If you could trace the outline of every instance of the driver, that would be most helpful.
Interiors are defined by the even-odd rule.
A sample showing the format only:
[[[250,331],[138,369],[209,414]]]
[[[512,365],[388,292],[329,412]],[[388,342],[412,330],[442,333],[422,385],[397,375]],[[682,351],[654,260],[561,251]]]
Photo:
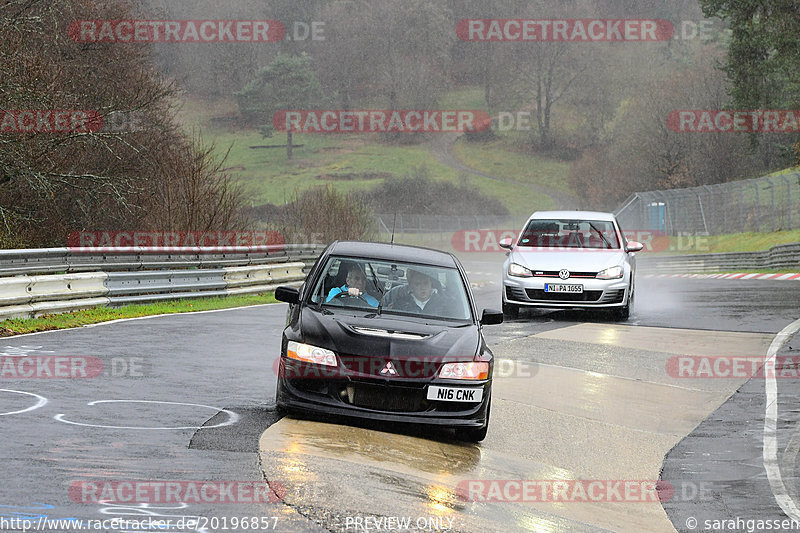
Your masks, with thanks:
[[[341,294],[346,294],[353,297],[362,298],[372,307],[376,307],[380,304],[376,298],[365,292],[367,279],[364,271],[360,265],[356,264],[352,264],[348,269],[345,285],[339,287],[335,287],[331,289],[327,297],[326,302],[330,302],[334,298],[338,297]]]

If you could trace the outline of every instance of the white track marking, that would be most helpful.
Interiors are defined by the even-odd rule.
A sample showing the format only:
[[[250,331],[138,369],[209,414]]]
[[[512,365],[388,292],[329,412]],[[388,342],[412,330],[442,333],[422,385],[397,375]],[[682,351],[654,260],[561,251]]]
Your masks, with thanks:
[[[21,410],[2,413],[0,413],[0,416],[19,414],[27,412],[32,411],[41,407],[48,403],[47,398],[34,393],[23,391],[14,390],[8,389],[0,389],[0,392],[8,392],[32,396],[38,399],[37,403],[27,408]]]
[[[140,400],[99,400],[87,403],[87,405],[92,406],[102,403],[148,403],[157,404],[178,405],[200,407],[210,409],[219,412],[224,412],[229,416],[228,420],[222,423],[209,426],[158,427],[122,426],[113,426],[83,423],[71,421],[64,418],[65,414],[61,413],[54,416],[56,420],[68,424],[89,427],[112,429],[154,430],[173,430],[196,429],[208,429],[221,427],[231,425],[238,421],[239,415],[226,409],[200,404],[162,401]]]
[[[280,301],[275,303],[259,304],[245,306],[220,309],[216,309],[199,311],[191,311],[176,313],[167,313],[155,315],[151,315],[138,317],[124,318],[69,328],[57,330],[51,330],[35,332],[24,334],[14,335],[8,338],[17,338],[36,335],[51,334],[62,332],[78,330],[84,328],[89,328],[103,326],[122,322],[138,320],[144,320],[162,317],[171,317],[175,316],[211,313],[240,310],[244,309],[268,306],[286,305]]]
[[[777,384],[775,374],[775,359],[778,351],[800,327],[800,320],[796,320],[779,332],[773,340],[766,354],[764,367],[766,406],[763,442],[763,462],[775,500],[784,512],[793,520],[800,521],[800,510],[790,496],[783,481],[777,456]]]

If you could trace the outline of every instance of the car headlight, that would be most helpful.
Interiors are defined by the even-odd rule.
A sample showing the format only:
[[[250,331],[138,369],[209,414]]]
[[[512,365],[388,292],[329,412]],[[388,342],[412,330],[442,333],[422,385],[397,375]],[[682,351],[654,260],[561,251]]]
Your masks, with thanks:
[[[508,273],[510,276],[521,277],[532,277],[533,275],[531,270],[521,265],[511,262],[508,268]]]
[[[616,266],[610,267],[599,272],[596,277],[598,279],[617,279],[623,277],[624,270],[622,266],[618,265]]]
[[[465,363],[447,363],[443,365],[439,373],[439,378],[454,379],[483,380],[488,378],[489,366],[489,362],[469,362]]]
[[[327,366],[338,366],[338,364],[335,353],[329,350],[311,345],[299,343],[294,341],[289,341],[287,348],[287,357],[291,359]]]

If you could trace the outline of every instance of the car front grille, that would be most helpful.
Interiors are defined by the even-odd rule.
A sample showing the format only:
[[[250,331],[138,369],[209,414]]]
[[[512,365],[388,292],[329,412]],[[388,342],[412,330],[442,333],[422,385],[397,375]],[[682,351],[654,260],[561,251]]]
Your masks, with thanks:
[[[359,356],[355,355],[343,354],[338,357],[349,373],[373,376],[379,378],[398,378],[421,379],[433,377],[437,374],[442,363],[441,359],[432,356],[408,357],[395,357],[389,358]],[[391,360],[395,374],[381,373]]]
[[[358,407],[383,411],[404,412],[415,412],[427,410],[428,405],[424,388],[417,388],[390,386],[376,386],[357,383],[349,386],[353,388],[351,404]]]
[[[582,302],[597,305],[614,304],[623,303],[625,296],[625,289],[607,290],[609,291],[595,290],[585,291],[582,293],[547,293],[542,289],[525,289],[517,287],[505,287],[506,291],[506,300],[520,302],[546,302],[550,303],[571,302]]]
[[[560,278],[559,273],[561,271],[542,271],[532,270],[534,273],[534,277],[545,277]],[[570,272],[569,279],[574,278],[595,278],[598,272]]]
[[[525,291],[529,299],[539,301],[558,301],[577,302],[597,302],[602,295],[603,291],[601,290],[595,290],[585,291],[582,293],[552,293],[539,289],[526,289]]]

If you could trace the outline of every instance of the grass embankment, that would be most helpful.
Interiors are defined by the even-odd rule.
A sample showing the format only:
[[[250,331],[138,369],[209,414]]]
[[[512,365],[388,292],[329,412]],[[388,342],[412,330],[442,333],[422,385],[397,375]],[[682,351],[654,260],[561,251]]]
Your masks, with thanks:
[[[67,313],[47,315],[35,318],[9,319],[0,322],[0,336],[8,336],[27,333],[71,328],[113,320],[165,314],[181,313],[249,306],[276,302],[273,292],[244,295],[222,297],[196,298],[146,304],[128,305],[116,308],[101,307]]]
[[[666,252],[670,254],[693,253],[691,254],[735,252],[764,251],[776,245],[800,242],[800,230],[792,230],[767,233],[745,233],[705,236],[697,238],[686,238],[686,250],[677,249]],[[694,239],[692,243],[688,243],[690,239]]]
[[[292,143],[303,146],[294,150],[294,160],[287,161],[285,148],[250,148],[250,146],[279,145],[286,143],[286,134],[277,132],[272,138],[263,138],[257,129],[242,127],[236,123],[237,110],[234,102],[217,101],[206,103],[189,99],[180,114],[187,129],[199,132],[204,143],[213,143],[221,154],[230,149],[226,166],[236,180],[243,184],[253,205],[268,203],[283,204],[294,199],[295,194],[318,185],[330,184],[342,192],[372,189],[388,177],[412,175],[417,168],[426,167],[432,178],[467,184],[488,195],[499,199],[512,214],[527,217],[533,210],[554,208],[555,203],[548,197],[525,188],[527,184],[569,193],[566,178],[570,163],[515,151],[513,139],[504,137],[488,143],[457,143],[454,152],[466,165],[505,180],[501,181],[460,172],[440,163],[432,154],[428,143],[410,145],[386,144],[376,134],[294,134]],[[455,90],[443,99],[442,109],[482,109],[482,91],[471,89]]]

